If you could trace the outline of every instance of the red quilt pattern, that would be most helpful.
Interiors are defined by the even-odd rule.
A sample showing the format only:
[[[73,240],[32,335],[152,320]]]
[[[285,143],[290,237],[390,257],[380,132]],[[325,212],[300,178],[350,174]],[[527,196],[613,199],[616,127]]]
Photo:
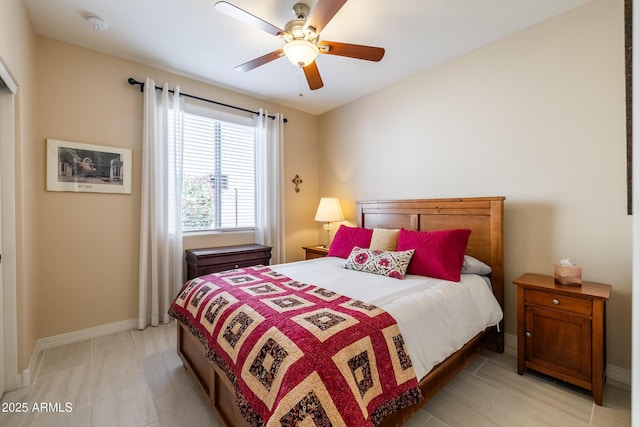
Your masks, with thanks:
[[[187,282],[176,298],[169,311],[171,315],[189,326],[191,330],[208,348],[207,356],[226,372],[234,387],[241,412],[250,425],[285,426],[311,425],[322,426],[376,426],[388,415],[422,399],[413,367],[396,322],[385,310],[322,288],[295,281],[267,267],[258,266],[228,271],[200,277]]]

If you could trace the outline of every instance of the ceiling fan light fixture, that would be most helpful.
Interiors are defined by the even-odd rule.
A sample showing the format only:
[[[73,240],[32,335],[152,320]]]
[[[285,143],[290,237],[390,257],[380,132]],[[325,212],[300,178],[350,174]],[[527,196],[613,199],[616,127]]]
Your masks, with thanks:
[[[319,49],[317,45],[306,40],[293,40],[286,43],[283,48],[284,53],[293,64],[302,67],[306,66],[313,62],[319,53]]]

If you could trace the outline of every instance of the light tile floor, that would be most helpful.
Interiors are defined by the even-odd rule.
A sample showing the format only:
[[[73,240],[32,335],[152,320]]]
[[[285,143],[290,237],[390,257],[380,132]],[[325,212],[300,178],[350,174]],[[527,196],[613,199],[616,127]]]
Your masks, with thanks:
[[[176,325],[170,324],[138,331],[126,331],[46,350],[40,356],[32,385],[5,394],[1,400],[0,426],[23,427],[49,426],[74,427],[79,426],[174,427],[220,427],[219,422],[183,368],[175,349]],[[522,376],[516,374],[516,359],[507,355],[484,352],[408,421],[406,427],[485,426],[631,426],[630,391],[606,383],[603,407],[595,405],[588,393],[574,387],[559,383],[548,377],[528,372]]]

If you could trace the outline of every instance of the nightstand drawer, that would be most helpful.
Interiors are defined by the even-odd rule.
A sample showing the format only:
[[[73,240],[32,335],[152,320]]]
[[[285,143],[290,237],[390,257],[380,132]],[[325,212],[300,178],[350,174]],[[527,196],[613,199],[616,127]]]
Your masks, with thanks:
[[[590,316],[592,313],[592,301],[584,299],[577,298],[545,292],[526,289],[524,298],[527,305],[537,305],[543,307],[558,309],[563,311]]]
[[[322,246],[308,246],[303,248],[305,251],[305,259],[308,260],[318,258],[326,257],[328,254],[329,249]]]

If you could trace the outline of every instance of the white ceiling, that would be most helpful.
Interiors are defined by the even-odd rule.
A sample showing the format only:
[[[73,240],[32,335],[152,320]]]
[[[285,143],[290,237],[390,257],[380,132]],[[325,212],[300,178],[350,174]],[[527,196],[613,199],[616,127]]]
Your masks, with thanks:
[[[37,34],[56,39],[179,74],[314,114],[320,114],[397,82],[410,76],[589,2],[582,0],[349,0],[322,31],[320,40],[326,40],[382,47],[386,49],[385,57],[378,63],[322,54],[316,59],[325,87],[314,91],[309,90],[302,71],[284,57],[246,73],[236,72],[233,67],[282,47],[282,40],[216,11],[213,6],[217,0],[24,0]],[[293,18],[292,7],[296,0],[228,0],[233,4],[280,28]],[[106,32],[95,31],[84,18],[91,13],[109,21],[110,27]],[[297,0],[305,2],[312,8],[318,0]],[[122,76],[142,79],[147,76]]]

